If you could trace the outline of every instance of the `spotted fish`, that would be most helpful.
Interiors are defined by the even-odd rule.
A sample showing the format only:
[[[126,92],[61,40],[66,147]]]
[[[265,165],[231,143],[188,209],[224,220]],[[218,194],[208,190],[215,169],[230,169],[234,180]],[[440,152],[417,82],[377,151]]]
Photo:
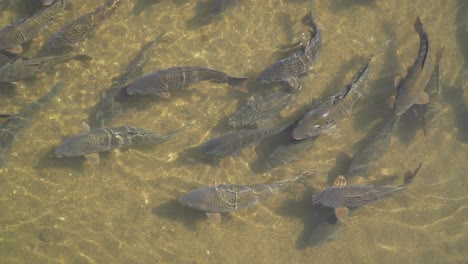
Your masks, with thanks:
[[[33,116],[40,110],[49,102],[61,91],[62,87],[61,85],[54,85],[50,90],[50,91],[37,101],[29,104],[24,107],[21,112],[16,115],[2,115],[2,117],[7,117],[8,119],[0,128],[0,165],[3,165],[5,163],[5,159],[6,153],[15,141],[18,134],[22,132],[29,123]]]
[[[213,7],[212,6],[211,16],[215,17],[220,15],[228,9],[238,4],[241,0],[214,0]]]
[[[399,186],[384,186],[362,185],[346,185],[346,180],[343,176],[339,176],[335,182],[339,182],[333,186],[313,195],[313,202],[316,204],[320,204],[324,206],[335,208],[335,213],[338,219],[345,222],[348,215],[349,208],[353,208],[375,203],[407,188],[421,168],[422,164],[420,164],[413,172],[409,171],[406,172],[404,178],[404,184]]]
[[[405,78],[396,82],[397,93],[394,104],[394,112],[396,115],[400,115],[404,113],[414,104],[426,104],[429,100],[429,96],[424,91],[434,70],[434,63],[432,55],[432,46],[429,41],[428,35],[419,17],[417,17],[413,27],[419,35],[420,41],[420,45],[417,57],[412,66],[408,68],[408,72]]]
[[[239,185],[227,184],[220,184],[193,190],[181,196],[178,201],[183,205],[205,212],[210,220],[218,222],[220,221],[221,217],[219,213],[227,212],[231,212],[241,208],[249,207],[276,195],[285,190],[293,184],[297,182],[304,182],[306,178],[311,177],[314,173],[306,172],[291,179],[275,182],[268,184]]]
[[[259,76],[260,83],[266,84],[276,82],[286,82],[292,90],[301,88],[299,77],[306,74],[310,67],[314,63],[321,48],[322,42],[321,32],[314,20],[312,14],[312,0],[310,0],[309,22],[312,30],[310,30],[311,37],[307,43],[302,49],[275,63],[266,68]]]
[[[87,62],[93,59],[87,55],[81,54],[76,55],[72,55],[50,56],[38,58],[27,60],[18,60],[13,63],[8,64],[0,68],[0,82],[13,82],[33,77],[48,70],[54,66],[58,64],[66,62],[70,60],[78,60],[83,62]]]
[[[54,49],[61,49],[75,46],[79,43],[85,40],[91,34],[98,29],[101,24],[114,12],[116,8],[120,6],[124,1],[120,0],[112,0],[107,2],[108,3],[92,12],[84,15],[80,17],[68,25],[59,30],[46,44],[47,49],[51,50]]]
[[[233,127],[245,126],[249,125],[260,124],[273,117],[276,115],[291,102],[294,94],[282,91],[278,91],[280,92],[273,93],[267,96],[252,100],[243,106],[232,115],[228,120],[229,124]]]
[[[55,156],[59,158],[66,157],[73,157],[84,156],[93,163],[99,163],[99,152],[103,152],[118,148],[131,147],[137,145],[145,145],[163,141],[168,139],[175,135],[178,131],[163,136],[150,132],[148,132],[140,128],[136,128],[125,126],[106,128],[97,128],[91,130],[85,125],[87,131],[68,139],[61,143],[55,150]]]
[[[223,72],[203,67],[193,66],[181,66],[160,70],[146,75],[136,80],[127,87],[127,93],[130,95],[146,95],[155,94],[164,98],[170,98],[170,92],[168,91],[184,86],[184,85],[207,80],[212,80],[216,82],[220,82],[227,83],[236,88],[242,91],[245,89],[242,85],[247,78],[242,78],[232,77]]]
[[[49,26],[58,16],[64,9],[69,0],[57,0],[53,4],[34,13],[31,17],[21,20],[2,29],[0,29],[0,50],[7,50],[13,53],[21,53],[22,49],[21,45],[34,37]]]

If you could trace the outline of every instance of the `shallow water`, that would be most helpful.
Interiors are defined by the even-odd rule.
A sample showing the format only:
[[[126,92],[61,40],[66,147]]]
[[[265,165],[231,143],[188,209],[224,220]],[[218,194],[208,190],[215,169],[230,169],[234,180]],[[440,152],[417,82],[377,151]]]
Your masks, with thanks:
[[[202,163],[185,151],[229,130],[226,120],[250,95],[241,94],[222,84],[203,82],[175,92],[169,100],[143,98],[113,125],[129,125],[164,134],[187,125],[182,132],[166,143],[150,148],[115,151],[102,155],[100,165],[94,165],[82,159],[56,159],[52,150],[64,139],[79,132],[81,122],[86,121],[101,92],[110,87],[112,78],[122,73],[142,46],[165,30],[164,41],[155,47],[153,55],[144,68],[144,73],[179,65],[200,65],[224,71],[233,76],[255,76],[267,66],[285,56],[276,52],[284,45],[298,41],[306,29],[300,21],[308,8],[307,1],[293,0],[255,2],[245,0],[216,19],[209,18],[211,1],[148,1],[138,16],[132,10],[137,1],[125,2],[93,36],[73,50],[93,57],[90,67],[72,61],[58,67],[42,78],[21,83],[12,92],[3,92],[0,101],[4,113],[16,113],[25,104],[37,99],[58,81],[64,83],[63,92],[38,114],[9,151],[6,164],[0,171],[0,263],[367,263],[465,263],[468,258],[466,221],[468,214],[467,178],[468,138],[468,95],[466,81],[468,34],[468,1],[377,1],[349,0],[315,1],[313,8],[314,17],[322,30],[323,47],[313,71],[304,81],[303,96],[281,114],[286,119],[317,97],[335,92],[348,82],[365,58],[389,38],[391,42],[373,63],[366,92],[353,115],[340,122],[334,135],[324,135],[296,162],[262,173],[251,170],[258,153],[252,148],[245,148],[240,156],[224,158],[218,166]],[[355,184],[372,184],[414,169],[422,161],[423,167],[411,186],[402,193],[378,203],[355,210],[334,239],[315,247],[305,247],[318,213],[311,203],[311,193],[329,186],[332,179],[345,169],[347,163],[343,153],[354,154],[357,145],[388,112],[394,96],[393,78],[404,74],[417,55],[419,39],[412,27],[417,14],[421,17],[435,51],[445,45],[445,53],[440,65],[444,99],[436,110],[441,114],[430,126],[429,136],[424,136],[414,116],[405,117],[392,139],[391,145],[369,177],[352,179]],[[309,169],[317,172],[310,182],[312,188],[296,187],[257,206],[223,215],[221,224],[210,224],[202,213],[182,207],[176,200],[182,194],[192,189],[207,185],[214,181],[241,184],[248,184],[286,179]],[[63,25],[99,6],[96,1],[82,0],[31,42],[25,57],[44,55],[42,48],[49,37]],[[0,10],[0,26],[22,18],[19,5],[9,0],[8,10]],[[248,87],[257,93],[262,88],[251,80]],[[399,185],[403,181],[400,177],[390,184]]]

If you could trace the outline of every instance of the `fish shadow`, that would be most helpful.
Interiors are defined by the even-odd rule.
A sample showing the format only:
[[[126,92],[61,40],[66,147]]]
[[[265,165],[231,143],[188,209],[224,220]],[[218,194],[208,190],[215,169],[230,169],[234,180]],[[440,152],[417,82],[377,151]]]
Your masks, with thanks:
[[[195,13],[195,15],[191,18],[187,20],[186,24],[186,28],[189,30],[196,30],[200,29],[200,28],[210,24],[215,20],[219,20],[221,16],[213,17],[211,14],[212,8],[210,7],[210,3],[214,2],[214,0],[212,1],[207,1],[209,2],[202,1],[198,1],[198,2],[194,9]]]
[[[310,189],[305,192],[303,197],[300,201],[294,200],[290,200],[284,203],[282,207],[279,210],[279,214],[292,218],[300,218],[303,223],[303,230],[296,240],[295,246],[299,251],[309,247],[316,246],[330,239],[332,239],[337,229],[340,227],[336,220],[333,208],[314,205],[312,201],[312,196],[315,191]],[[321,228],[324,224],[335,227],[324,232],[317,232],[317,228]]]
[[[362,99],[362,107],[358,108],[354,115],[353,121],[354,127],[358,129],[367,128],[372,121],[377,119],[383,115],[389,114],[392,110],[388,103],[391,96],[395,94],[396,90],[394,87],[394,74],[389,74],[400,68],[397,53],[397,45],[396,40],[398,39],[393,26],[389,21],[385,21],[383,26],[383,30],[388,39],[392,40],[385,49],[384,54],[384,62],[380,72],[374,75],[381,77],[372,82],[368,83],[367,91]]]
[[[327,182],[329,186],[331,186],[337,177],[341,175],[345,175],[350,165],[352,159],[349,155],[343,152],[341,152],[337,154],[336,158],[335,167],[331,168],[327,176]]]
[[[0,96],[3,97],[13,97],[18,94],[17,93],[16,85],[11,83],[0,82]]]
[[[464,99],[463,95],[464,91],[461,87],[447,87],[447,89],[444,89],[445,95],[444,93],[444,98],[447,102],[453,109],[455,121],[455,125],[457,128],[457,137],[456,135],[457,140],[463,143],[468,143],[468,124],[467,120],[468,114],[468,103]]]
[[[55,147],[51,147],[53,148],[48,149],[46,153],[40,157],[33,169],[40,170],[48,168],[64,168],[71,169],[75,171],[82,171],[85,163],[86,159],[82,157],[64,158],[57,158],[54,153]]]
[[[182,205],[175,200],[171,200],[152,208],[152,213],[157,216],[166,219],[179,222],[183,224],[187,228],[195,232],[197,228],[197,223],[204,220],[206,221],[206,217],[203,212],[191,209]]]
[[[457,3],[458,8],[455,19],[456,27],[456,40],[458,44],[460,50],[463,56],[464,60],[464,68],[468,70],[468,38],[466,37],[468,33],[468,26],[464,20],[466,19],[466,14],[468,11],[468,3],[464,0],[458,0]]]

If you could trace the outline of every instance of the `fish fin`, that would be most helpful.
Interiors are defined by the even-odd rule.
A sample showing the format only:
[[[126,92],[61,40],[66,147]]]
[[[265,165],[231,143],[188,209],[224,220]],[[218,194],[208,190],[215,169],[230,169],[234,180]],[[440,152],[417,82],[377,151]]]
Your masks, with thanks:
[[[161,91],[163,92],[158,92],[157,95],[163,98],[168,99],[172,96],[171,95],[169,91]]]
[[[338,187],[342,187],[346,185],[346,178],[342,175],[341,175],[337,177],[334,182],[333,186]]]
[[[334,126],[332,127],[331,127],[322,131],[322,133],[332,137],[333,138],[337,139],[341,137],[340,130],[340,129],[335,126]]]
[[[418,167],[412,172],[411,171],[407,171],[404,176],[404,185],[408,185],[408,184],[412,183],[412,182],[414,178],[417,174],[422,166],[422,163],[420,163]]]
[[[417,104],[424,105],[428,103],[430,99],[428,94],[425,92],[421,92],[416,99],[415,104]]]
[[[90,131],[90,127],[88,123],[87,125],[87,123],[83,121],[80,125],[80,131],[82,132],[86,132]]]
[[[403,78],[400,76],[396,76],[394,79],[394,88],[398,90],[402,82]]]
[[[8,49],[5,50],[8,52],[14,54],[19,54],[23,52],[23,49],[21,45],[17,45]]]
[[[424,27],[418,15],[414,24],[414,29],[420,34],[422,34],[424,31]]]
[[[93,153],[89,154],[86,154],[84,155],[87,160],[94,164],[99,164],[100,160],[99,153]]]
[[[274,123],[273,118],[266,118],[268,119],[264,119],[257,122],[257,127],[260,128],[266,128],[273,127],[274,125]]]
[[[228,84],[240,92],[247,93],[246,80],[250,78],[247,77],[228,77]]]
[[[346,223],[349,217],[349,209],[346,207],[339,207],[334,209],[336,218],[341,222],[344,223]]]
[[[0,118],[10,118],[14,115],[11,114],[0,114]]]
[[[213,213],[205,212],[206,215],[209,221],[215,223],[220,223],[221,221],[221,214],[219,213]]]

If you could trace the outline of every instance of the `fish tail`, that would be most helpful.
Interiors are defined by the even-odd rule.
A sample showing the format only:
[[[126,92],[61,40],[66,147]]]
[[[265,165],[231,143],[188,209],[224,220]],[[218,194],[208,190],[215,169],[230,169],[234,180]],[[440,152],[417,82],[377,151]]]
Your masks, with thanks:
[[[422,163],[420,163],[418,167],[412,172],[411,171],[407,171],[404,176],[404,186],[409,184],[412,183],[412,182],[414,178],[418,173],[421,167],[422,167]]]
[[[249,78],[247,77],[232,77],[228,76],[228,84],[237,90],[244,93],[247,93],[246,80]]]
[[[423,25],[419,17],[418,15],[414,24],[414,28],[416,31],[416,32],[420,34],[420,35],[425,34],[425,30]]]
[[[302,18],[302,22],[304,25],[312,27],[314,34],[317,32],[317,26],[314,20],[312,11],[313,5],[313,0],[309,0],[308,2],[309,6],[309,10],[306,15]]]
[[[309,186],[309,180],[316,175],[316,172],[314,171],[306,171],[296,176],[293,180],[295,182],[299,182],[305,185],[305,186]]]

